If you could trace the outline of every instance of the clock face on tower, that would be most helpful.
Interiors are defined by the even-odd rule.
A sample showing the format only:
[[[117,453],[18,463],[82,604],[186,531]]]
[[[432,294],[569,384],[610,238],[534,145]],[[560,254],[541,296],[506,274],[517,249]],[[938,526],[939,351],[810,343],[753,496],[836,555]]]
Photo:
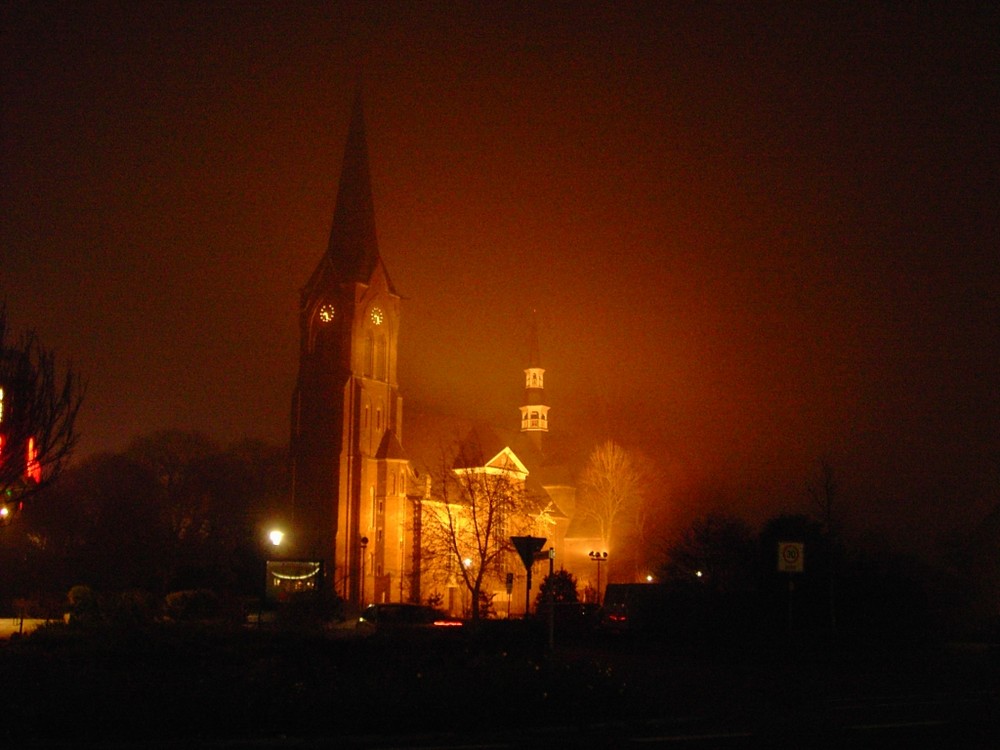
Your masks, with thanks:
[[[380,307],[375,307],[371,309],[370,317],[372,322],[377,326],[382,324],[384,320],[384,315]]]
[[[318,317],[321,323],[326,324],[331,323],[335,318],[336,314],[336,310],[333,304],[325,303],[319,309]]]

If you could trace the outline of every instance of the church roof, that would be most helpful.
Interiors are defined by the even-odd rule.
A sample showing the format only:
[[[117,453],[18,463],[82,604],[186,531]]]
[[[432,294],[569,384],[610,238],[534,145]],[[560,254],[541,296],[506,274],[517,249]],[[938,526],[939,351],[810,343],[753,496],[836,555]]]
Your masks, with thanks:
[[[378,459],[401,460],[408,460],[408,457],[396,435],[393,430],[387,430],[383,436],[375,456]]]
[[[326,283],[357,282],[367,284],[380,260],[377,240],[369,161],[360,89],[355,98],[345,149],[332,227],[327,251],[307,285],[308,291]],[[396,292],[386,272],[389,292]]]

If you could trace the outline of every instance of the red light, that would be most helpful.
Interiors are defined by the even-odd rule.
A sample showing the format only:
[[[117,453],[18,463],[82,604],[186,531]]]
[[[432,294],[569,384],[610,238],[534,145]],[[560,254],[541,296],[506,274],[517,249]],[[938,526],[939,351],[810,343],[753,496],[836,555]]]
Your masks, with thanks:
[[[40,466],[37,459],[37,451],[33,436],[28,442],[26,459],[26,477],[37,483],[41,483],[41,473]]]
[[[432,622],[435,627],[462,627],[463,623],[459,621],[447,621],[440,620]]]

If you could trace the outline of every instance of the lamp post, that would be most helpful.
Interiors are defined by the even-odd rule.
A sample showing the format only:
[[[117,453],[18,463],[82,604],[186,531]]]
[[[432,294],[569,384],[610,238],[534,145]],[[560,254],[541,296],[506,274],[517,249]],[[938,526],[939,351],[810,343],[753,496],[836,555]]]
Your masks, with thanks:
[[[263,588],[258,615],[258,627],[260,627],[263,619],[263,611],[267,595],[269,581],[268,560],[264,559],[265,566],[263,584]],[[278,529],[273,529],[268,532],[267,537],[275,551],[280,546],[284,538],[284,532]]]
[[[601,604],[601,567],[602,563],[606,563],[608,558],[608,554],[605,550],[604,552],[591,551],[589,554],[590,559],[597,564],[597,603]]]
[[[365,605],[366,581],[366,549],[369,541],[367,535],[360,538],[361,556],[361,576],[360,585],[359,606],[363,609]]]

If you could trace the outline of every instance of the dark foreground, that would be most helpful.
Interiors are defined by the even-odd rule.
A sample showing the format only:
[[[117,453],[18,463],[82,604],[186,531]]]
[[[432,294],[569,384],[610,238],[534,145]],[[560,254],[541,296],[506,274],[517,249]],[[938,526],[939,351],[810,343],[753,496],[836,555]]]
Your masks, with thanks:
[[[500,623],[476,631],[402,634],[361,639],[353,634],[161,626],[117,630],[52,628],[0,646],[0,665],[5,693],[0,738],[5,746],[134,746],[150,744],[223,747],[485,747],[744,746],[796,744],[863,747],[915,741],[976,747],[997,747],[1000,734],[1000,653],[991,647],[857,645],[817,638],[778,639],[768,644],[633,641],[593,636],[559,640],[550,652],[544,635],[521,623]]]

